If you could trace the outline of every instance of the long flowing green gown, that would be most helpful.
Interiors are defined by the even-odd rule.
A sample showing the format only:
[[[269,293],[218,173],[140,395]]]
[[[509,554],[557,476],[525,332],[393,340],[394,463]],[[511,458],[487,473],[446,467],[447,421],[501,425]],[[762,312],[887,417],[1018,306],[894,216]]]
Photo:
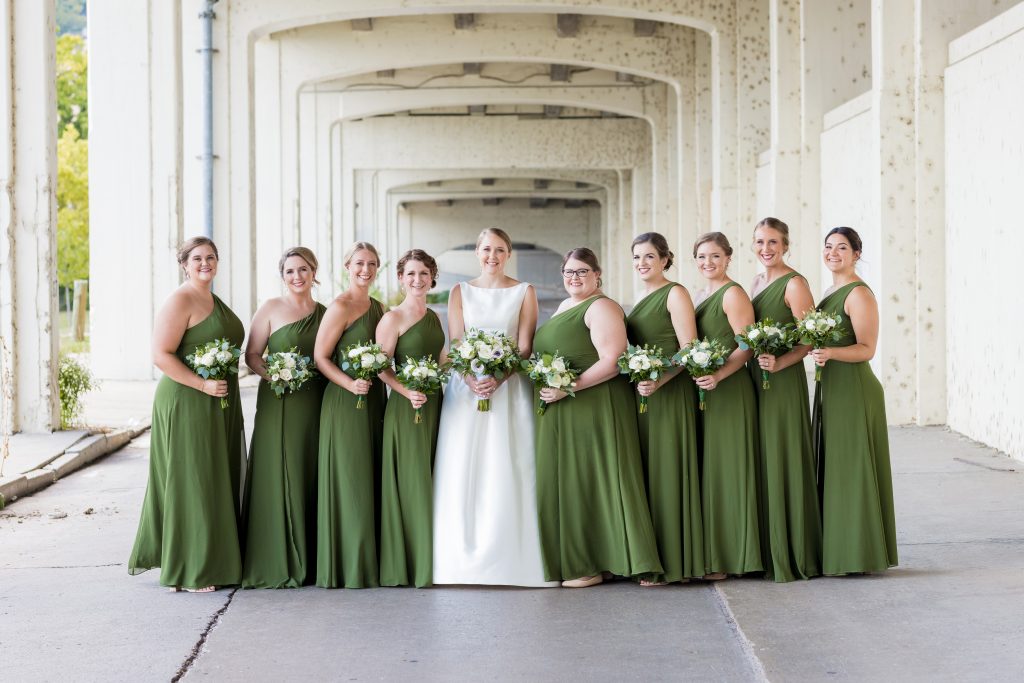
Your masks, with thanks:
[[[880,571],[898,564],[889,446],[883,389],[867,362],[850,363],[832,360],[824,365],[815,392],[815,432],[819,434],[818,445],[819,481],[823,478],[822,508],[823,518],[823,573],[827,575]],[[844,311],[846,298],[853,289],[866,283],[857,281],[839,288],[821,301],[818,306],[821,311],[843,316],[842,339],[828,346],[848,346],[856,343],[856,337]]]
[[[683,372],[658,389],[648,400],[648,412],[638,415],[639,436],[647,487],[647,495],[664,574],[652,577],[656,581],[674,582],[686,578],[700,577],[705,574],[697,425],[697,391],[691,379]],[[635,345],[657,345],[670,357],[678,350],[679,344],[667,305],[670,292],[678,283],[669,283],[647,296],[635,306],[626,321],[630,342]]]
[[[161,585],[188,588],[234,585],[241,581],[242,561],[239,540],[240,483],[242,462],[245,458],[243,422],[237,376],[231,375],[228,380],[228,408],[221,409],[220,400],[164,376],[159,380],[153,403],[149,477],[134,546],[127,566],[131,575],[159,567]],[[182,362],[197,346],[223,337],[240,347],[245,337],[242,322],[216,295],[212,314],[186,331],[175,353]]]
[[[386,387],[380,379],[374,379],[363,409],[357,409],[358,396],[331,382],[325,391],[320,418],[319,453],[317,557],[316,585],[329,588],[343,586],[347,588],[375,587],[379,585],[379,563],[381,455],[385,408],[387,401]],[[344,350],[352,344],[375,341],[375,329],[385,310],[379,301],[371,299],[369,309],[343,332],[336,346],[334,361],[340,365]]]
[[[702,485],[704,521],[705,559],[708,573],[742,574],[764,570],[761,554],[758,479],[759,441],[757,403],[750,374],[741,369],[720,382],[714,390],[706,392],[705,409],[702,414],[703,424],[703,458]],[[698,336],[718,339],[730,351],[736,348],[735,335],[723,307],[723,299],[727,290],[737,284],[730,281],[696,306]]]
[[[770,389],[762,389],[762,371],[754,358],[749,365],[758,400],[760,445],[762,460],[762,510],[767,512],[762,520],[765,562],[766,575],[778,582],[806,579],[821,574],[821,522],[815,475],[815,461],[811,438],[810,404],[804,365],[799,363],[769,375]],[[759,321],[769,317],[779,324],[794,324],[795,319],[785,300],[785,291],[791,279],[800,275],[794,271],[773,281],[752,300],[756,317]]]
[[[316,470],[320,407],[324,389],[324,378],[318,374],[311,378],[297,391],[278,398],[267,381],[263,380],[259,385],[246,484],[245,550],[242,583],[244,588],[283,588],[300,587],[313,581],[316,541]],[[271,334],[268,341],[268,353],[286,352],[296,347],[299,353],[312,358],[317,332],[326,308],[317,302],[314,312],[300,320],[283,326]]]
[[[657,542],[645,495],[633,387],[625,376],[620,375],[549,405],[544,415],[535,420],[538,510],[545,580],[571,580],[608,571],[621,576],[663,575],[664,571],[658,557]],[[552,317],[538,329],[534,342],[535,352],[560,354],[581,374],[600,359],[584,320],[585,313],[600,296],[596,296]]]
[[[415,411],[410,401],[394,391],[387,403],[384,420],[382,478],[380,582],[382,586],[414,585],[422,588],[432,584],[432,469],[439,424],[442,399],[440,394],[429,395],[421,410],[422,423],[414,423]],[[445,335],[438,316],[429,308],[423,317],[398,338],[395,351],[395,366],[400,367],[407,358],[418,359],[428,355],[437,360],[445,344]]]

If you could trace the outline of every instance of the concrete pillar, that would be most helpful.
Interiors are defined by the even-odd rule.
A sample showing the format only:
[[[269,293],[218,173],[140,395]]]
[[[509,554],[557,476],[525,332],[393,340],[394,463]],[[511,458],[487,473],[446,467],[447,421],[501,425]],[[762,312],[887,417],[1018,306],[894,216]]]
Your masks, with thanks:
[[[694,105],[694,126],[690,134],[692,138],[695,152],[695,187],[690,190],[695,192],[697,223],[691,231],[691,239],[685,247],[690,247],[698,234],[710,231],[713,225],[712,210],[714,195],[715,172],[714,149],[715,142],[714,123],[714,101],[712,65],[713,61],[711,37],[705,32],[696,32],[694,40],[695,62]],[[685,248],[682,253],[689,252]]]
[[[0,331],[7,353],[0,353],[0,375],[3,379],[0,396],[4,396],[0,427],[12,431],[47,432],[59,427],[59,395],[57,385],[58,346],[56,272],[56,171],[55,0],[24,2],[0,1],[0,130],[5,138],[0,143],[0,274]]]

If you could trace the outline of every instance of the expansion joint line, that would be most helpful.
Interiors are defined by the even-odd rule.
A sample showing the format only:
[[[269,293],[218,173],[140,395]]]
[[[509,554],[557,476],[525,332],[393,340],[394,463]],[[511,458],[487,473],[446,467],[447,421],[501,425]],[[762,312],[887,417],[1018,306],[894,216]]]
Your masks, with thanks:
[[[188,657],[179,668],[175,675],[171,678],[171,683],[178,683],[188,672],[199,656],[207,640],[209,635],[219,622],[222,615],[226,612],[239,588],[233,588],[229,594],[225,603],[218,611],[213,614],[199,638],[193,647]]]
[[[753,644],[740,626],[731,608],[727,597],[721,587],[720,582],[716,582],[711,587],[716,603],[724,616],[730,630],[734,635],[746,660],[754,679],[765,683],[769,681],[764,665],[754,650]]]

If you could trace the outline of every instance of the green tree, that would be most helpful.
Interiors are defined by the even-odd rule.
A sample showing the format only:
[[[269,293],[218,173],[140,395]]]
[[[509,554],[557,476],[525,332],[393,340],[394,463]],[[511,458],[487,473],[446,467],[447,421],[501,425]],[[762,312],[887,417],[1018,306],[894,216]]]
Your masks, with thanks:
[[[78,131],[81,138],[88,139],[87,53],[84,38],[79,35],[62,35],[57,40],[56,53],[58,122],[58,134],[62,134],[68,124],[72,124]]]
[[[86,4],[85,0],[58,0],[56,10],[56,19],[59,35],[63,35],[71,33],[81,33],[86,26]]]
[[[64,287],[72,287],[75,279],[87,279],[89,275],[89,207],[88,184],[88,141],[80,137],[78,130],[73,124],[67,124],[58,140],[57,148],[58,166],[57,193],[58,214],[57,221],[58,284]]]

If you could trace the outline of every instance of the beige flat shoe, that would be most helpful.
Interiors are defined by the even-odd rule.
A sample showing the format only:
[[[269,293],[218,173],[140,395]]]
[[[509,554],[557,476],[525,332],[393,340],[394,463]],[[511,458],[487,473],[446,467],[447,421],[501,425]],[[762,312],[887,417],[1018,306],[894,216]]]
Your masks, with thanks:
[[[581,577],[576,579],[563,581],[561,586],[568,588],[584,588],[602,583],[604,579],[602,575],[598,574],[599,575]]]
[[[708,581],[719,581],[723,580],[727,578],[727,574],[723,572],[717,572],[704,575],[703,580]]]

